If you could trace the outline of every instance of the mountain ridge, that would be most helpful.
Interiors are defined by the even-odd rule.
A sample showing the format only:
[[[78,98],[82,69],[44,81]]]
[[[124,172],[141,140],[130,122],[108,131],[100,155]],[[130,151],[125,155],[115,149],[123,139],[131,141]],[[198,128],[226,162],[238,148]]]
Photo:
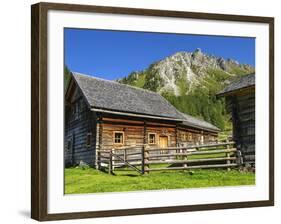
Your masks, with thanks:
[[[229,115],[225,109],[225,104],[224,99],[217,99],[216,94],[231,82],[240,76],[255,72],[255,68],[247,64],[241,64],[237,61],[232,59],[226,59],[212,55],[203,53],[199,47],[195,51],[191,52],[182,51],[175,53],[152,64],[142,71],[135,71],[123,78],[116,80],[121,83],[147,89],[159,93],[171,103],[180,111],[205,120],[212,123],[222,129],[224,129],[230,124],[229,119]]]

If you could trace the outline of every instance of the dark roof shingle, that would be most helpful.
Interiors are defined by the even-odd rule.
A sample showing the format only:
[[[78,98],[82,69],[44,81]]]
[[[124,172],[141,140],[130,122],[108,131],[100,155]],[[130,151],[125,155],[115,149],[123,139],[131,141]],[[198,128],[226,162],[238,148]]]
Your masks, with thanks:
[[[123,84],[117,82],[94,77],[77,73],[72,73],[75,80],[89,104],[93,108],[122,112],[128,112],[137,114],[154,116],[183,121],[183,125],[203,129],[214,131],[219,131],[219,129],[213,125],[207,122],[185,114],[181,113],[164,98],[157,93],[147,90]]]
[[[244,88],[252,86],[256,85],[255,84],[255,73],[247,75],[241,77],[237,80],[233,82],[227,86],[220,92],[216,95],[223,95],[227,93],[228,93]]]
[[[217,132],[221,130],[219,128],[215,126],[210,123],[200,119],[198,119],[194,117],[187,114],[182,113],[182,114],[185,118],[185,119],[182,124],[182,125],[187,126],[193,127],[201,129],[204,129],[212,131],[216,131]]]
[[[154,92],[122,84],[112,81],[102,79],[90,76],[83,75],[78,73],[73,73],[74,78],[78,84],[91,107],[111,110],[115,111],[130,112],[136,113],[170,118],[175,119],[183,119],[180,113],[166,100],[160,95]]]

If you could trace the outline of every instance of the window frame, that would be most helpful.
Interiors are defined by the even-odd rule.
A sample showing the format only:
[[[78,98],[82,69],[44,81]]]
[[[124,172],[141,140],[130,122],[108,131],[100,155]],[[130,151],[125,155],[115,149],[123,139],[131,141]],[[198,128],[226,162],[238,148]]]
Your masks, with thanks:
[[[113,144],[116,145],[124,145],[125,139],[125,135],[124,131],[113,131]],[[115,135],[115,134],[119,134],[117,133],[122,134],[123,138],[122,136],[122,142],[118,143],[115,142],[115,138],[116,140]]]
[[[147,136],[148,138],[147,139],[149,140],[147,141],[149,145],[156,145],[157,143],[157,133],[149,132]],[[154,140],[155,139],[154,143],[150,143],[150,135],[154,135],[155,136]]]
[[[185,132],[183,132],[180,134],[180,138],[182,142],[185,142],[186,140]]]
[[[88,132],[86,136],[86,147],[91,147],[92,145],[92,132]]]
[[[188,133],[188,141],[191,142],[193,138],[191,137],[193,137],[192,134],[193,133]]]
[[[80,113],[81,113],[83,108],[83,104],[82,99],[78,99],[74,101],[72,107],[73,120],[76,120],[80,118]]]
[[[67,143],[66,146],[66,152],[69,153],[72,151],[73,139],[73,137],[68,137],[66,143]]]

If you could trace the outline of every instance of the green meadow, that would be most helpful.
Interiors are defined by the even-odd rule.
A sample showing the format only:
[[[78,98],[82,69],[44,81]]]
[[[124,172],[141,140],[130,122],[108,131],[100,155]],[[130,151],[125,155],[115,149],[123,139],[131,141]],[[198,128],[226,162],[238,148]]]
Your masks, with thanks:
[[[113,175],[109,175],[108,173],[91,168],[82,169],[81,167],[65,168],[65,193],[68,194],[93,193],[104,192],[122,192],[131,191],[154,190],[189,188],[214,187],[225,186],[254,185],[255,183],[255,174],[251,172],[244,172],[234,169],[229,171],[220,169],[207,169],[188,171],[172,171],[150,172],[149,174],[141,175],[135,171],[124,169],[115,170]]]

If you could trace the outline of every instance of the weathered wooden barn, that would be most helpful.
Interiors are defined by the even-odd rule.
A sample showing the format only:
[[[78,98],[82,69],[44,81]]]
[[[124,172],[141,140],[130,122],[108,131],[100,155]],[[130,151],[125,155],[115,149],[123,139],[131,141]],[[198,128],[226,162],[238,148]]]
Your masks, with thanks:
[[[217,95],[226,97],[227,107],[232,114],[233,132],[233,139],[237,144],[237,148],[241,150],[243,158],[245,164],[253,166],[255,165],[255,74],[248,74],[250,75],[243,76],[229,85],[221,92]]]
[[[71,78],[65,96],[65,166],[76,165],[82,161],[92,166],[96,165],[96,157],[98,150],[107,150],[118,147],[140,145],[147,144],[152,147],[163,147],[176,146],[186,144],[204,143],[215,141],[220,129],[209,123],[181,113],[159,94],[154,92],[122,84],[115,82],[76,73],[72,73]]]

